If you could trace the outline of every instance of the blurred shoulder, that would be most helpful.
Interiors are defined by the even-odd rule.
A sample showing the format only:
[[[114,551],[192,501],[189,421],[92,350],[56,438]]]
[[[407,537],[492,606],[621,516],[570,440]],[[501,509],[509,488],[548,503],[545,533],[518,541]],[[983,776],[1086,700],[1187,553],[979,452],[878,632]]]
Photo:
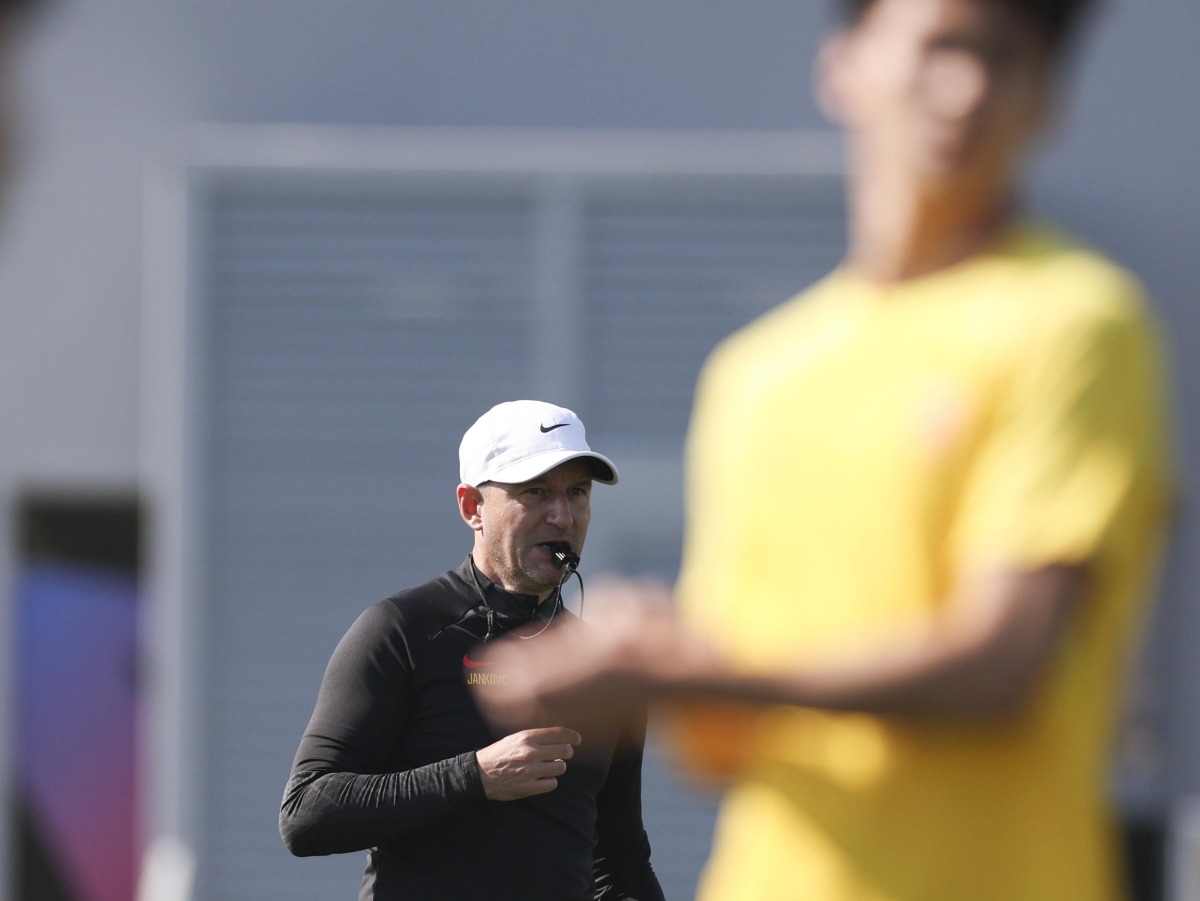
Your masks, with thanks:
[[[1015,231],[1009,246],[1029,278],[1036,280],[1037,290],[1031,293],[1031,299],[1042,307],[1041,312],[1065,321],[1082,320],[1141,322],[1155,318],[1144,288],[1134,273],[1101,251],[1068,232],[1044,223],[1030,223]]]
[[[709,357],[706,369],[717,370],[740,367],[748,363],[753,364],[794,346],[808,334],[820,328],[821,324],[839,316],[846,307],[845,300],[852,291],[849,281],[840,270],[835,270],[805,289],[787,299],[735,331],[718,343]]]

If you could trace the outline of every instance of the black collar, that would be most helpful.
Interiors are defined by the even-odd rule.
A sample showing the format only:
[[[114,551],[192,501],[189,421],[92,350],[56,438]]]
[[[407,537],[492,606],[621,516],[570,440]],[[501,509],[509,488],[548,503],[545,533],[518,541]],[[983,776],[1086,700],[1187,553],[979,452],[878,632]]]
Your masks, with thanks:
[[[474,563],[469,554],[456,571],[470,589],[477,593],[482,604],[495,618],[495,625],[502,631],[536,620],[549,618],[561,602],[558,589],[554,590],[543,603],[539,603],[537,596],[510,592],[487,578]]]

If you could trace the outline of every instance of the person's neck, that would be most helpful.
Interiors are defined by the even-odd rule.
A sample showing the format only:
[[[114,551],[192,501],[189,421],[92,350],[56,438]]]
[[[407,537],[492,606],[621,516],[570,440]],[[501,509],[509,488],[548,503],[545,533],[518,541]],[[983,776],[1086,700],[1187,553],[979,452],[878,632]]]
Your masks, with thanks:
[[[477,572],[499,589],[511,594],[536,598],[536,605],[539,606],[555,593],[553,588],[540,592],[532,592],[523,590],[508,583],[493,570],[485,555],[482,555],[476,548],[471,555],[472,563]]]
[[[853,272],[872,281],[894,283],[929,275],[960,263],[990,246],[1009,225],[1013,215],[1011,191],[984,193],[965,190],[945,190],[937,194],[923,193],[910,182],[894,181],[890,184],[861,180],[851,188],[849,246],[845,264]]]

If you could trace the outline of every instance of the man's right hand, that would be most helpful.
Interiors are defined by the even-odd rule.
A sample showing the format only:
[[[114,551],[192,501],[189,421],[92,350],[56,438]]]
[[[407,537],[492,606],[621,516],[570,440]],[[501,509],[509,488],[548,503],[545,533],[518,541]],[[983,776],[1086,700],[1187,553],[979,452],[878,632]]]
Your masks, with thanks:
[[[558,777],[564,774],[577,746],[583,741],[580,734],[566,727],[546,727],[515,732],[476,752],[476,757],[486,797],[494,801],[509,801],[553,791],[557,786]]]

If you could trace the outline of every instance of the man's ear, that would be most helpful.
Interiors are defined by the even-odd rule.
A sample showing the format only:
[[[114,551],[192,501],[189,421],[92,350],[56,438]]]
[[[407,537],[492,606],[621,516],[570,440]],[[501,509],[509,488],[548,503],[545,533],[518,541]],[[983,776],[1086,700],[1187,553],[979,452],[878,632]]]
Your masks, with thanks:
[[[458,485],[456,492],[458,505],[461,517],[474,531],[481,531],[483,526],[480,508],[483,503],[483,495],[479,488],[464,483]]]
[[[834,123],[845,126],[848,122],[849,104],[848,80],[850,76],[848,70],[849,36],[844,30],[832,33],[824,39],[814,62],[813,80],[815,98],[824,115]]]

